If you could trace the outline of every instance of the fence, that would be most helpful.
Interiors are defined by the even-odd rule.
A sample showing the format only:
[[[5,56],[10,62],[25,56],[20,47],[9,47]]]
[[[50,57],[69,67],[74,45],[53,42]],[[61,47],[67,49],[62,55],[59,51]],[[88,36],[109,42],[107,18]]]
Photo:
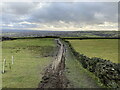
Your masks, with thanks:
[[[7,64],[7,62],[5,58],[4,59],[2,63],[2,73],[4,74],[6,70],[5,69],[5,68]],[[9,62],[9,67],[11,71],[11,63],[13,66],[14,62],[14,57],[12,55],[11,62],[10,64]]]

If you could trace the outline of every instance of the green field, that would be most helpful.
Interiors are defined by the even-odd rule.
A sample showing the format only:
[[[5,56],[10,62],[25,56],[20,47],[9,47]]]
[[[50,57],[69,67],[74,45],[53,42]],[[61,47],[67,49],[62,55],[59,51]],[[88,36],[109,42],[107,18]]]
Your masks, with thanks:
[[[89,57],[97,57],[109,60],[115,63],[118,63],[118,39],[87,39],[85,40],[68,40],[72,45],[74,49],[78,52],[82,54],[84,54]]]
[[[5,88],[37,88],[39,83],[40,82],[43,75],[44,69],[44,68],[48,66],[53,59],[52,55],[55,49],[55,44],[53,40],[54,39],[18,39],[20,40],[4,41],[2,43],[2,62],[5,57],[6,61],[5,72],[6,73],[2,74],[2,87]],[[11,64],[12,60],[12,55],[14,58],[14,64]]]

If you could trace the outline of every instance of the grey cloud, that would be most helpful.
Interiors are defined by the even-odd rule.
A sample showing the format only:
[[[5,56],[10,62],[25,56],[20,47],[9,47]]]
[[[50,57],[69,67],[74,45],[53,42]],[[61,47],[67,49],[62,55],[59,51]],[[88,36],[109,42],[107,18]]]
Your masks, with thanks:
[[[34,22],[56,22],[60,20],[64,21],[68,23],[69,22],[90,23],[88,24],[93,23],[97,24],[102,23],[105,21],[107,21],[116,22],[117,16],[116,18],[117,10],[117,3],[51,3],[49,6],[42,9],[40,9],[31,14],[31,18],[30,16],[29,21]],[[99,19],[99,17],[96,18],[95,15],[95,13],[99,13],[103,15],[104,18]]]
[[[27,3],[23,2],[8,2],[10,3],[6,2],[8,3],[4,3],[3,8],[4,6],[3,11],[3,12],[8,13],[19,15],[29,14],[30,12],[34,12],[33,11],[37,6],[39,3],[33,3],[25,2]]]
[[[32,23],[49,23],[56,24],[56,22],[63,21],[67,23],[72,22],[75,24],[79,24],[75,26],[78,26],[84,24],[88,25],[89,24],[101,24],[105,22],[105,21],[110,22],[117,22],[117,11],[118,5],[117,7],[117,2],[115,3],[111,2],[102,2],[104,3],[96,2],[97,3],[91,2],[83,2],[85,3],[79,2],[81,3],[45,3],[49,5],[47,5],[42,7],[43,8],[37,8],[39,7],[39,3],[9,3],[5,4],[7,5],[3,10],[3,19],[2,19],[4,23],[12,23],[19,22],[17,23],[24,21],[24,20]],[[28,17],[22,20],[19,18],[24,17],[22,16]],[[97,16],[95,15],[98,14]],[[7,10],[6,8],[7,6]]]

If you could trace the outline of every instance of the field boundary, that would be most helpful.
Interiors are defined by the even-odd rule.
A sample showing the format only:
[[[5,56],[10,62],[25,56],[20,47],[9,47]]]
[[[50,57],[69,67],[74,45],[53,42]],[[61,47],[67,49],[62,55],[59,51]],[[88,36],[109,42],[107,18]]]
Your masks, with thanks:
[[[120,39],[120,37],[74,37],[76,38],[72,37],[67,37],[69,38],[64,37],[50,36],[47,36],[43,37],[2,37],[1,36],[0,41],[12,40],[21,39],[32,39],[45,38],[52,38],[57,39],[55,38],[64,39],[69,39],[72,40],[70,39],[77,40],[90,39]]]
[[[76,51],[72,46],[70,43],[70,42],[64,40],[66,43],[70,48],[72,52],[75,56],[77,60],[81,63],[84,68],[91,72],[95,74],[105,86],[112,88],[120,88],[120,63],[116,64],[117,63],[112,63],[111,61],[95,57],[91,58],[88,57],[83,54],[81,54],[77,52]]]

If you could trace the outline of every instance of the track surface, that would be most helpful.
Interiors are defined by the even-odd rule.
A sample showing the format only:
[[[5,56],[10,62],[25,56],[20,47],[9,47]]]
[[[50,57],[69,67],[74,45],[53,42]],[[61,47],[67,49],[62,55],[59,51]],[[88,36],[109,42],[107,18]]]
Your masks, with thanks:
[[[57,53],[57,57],[56,55],[55,60],[51,63],[53,64],[50,64],[47,68],[43,77],[42,76],[42,80],[39,85],[37,89],[38,90],[41,88],[65,88],[69,87],[69,82],[65,76],[64,74],[65,64],[65,50],[64,46],[59,39],[56,39],[57,44],[59,48],[58,52]]]
[[[85,72],[84,71],[83,67],[81,66],[77,66],[76,63],[77,60],[75,60],[75,56],[74,56],[69,48],[64,42],[64,44],[59,40],[61,39],[56,39],[57,44],[59,48],[58,53],[57,51],[57,56],[56,56],[54,61],[46,68],[44,75],[42,78],[42,80],[39,84],[37,90],[40,90],[40,88],[72,88],[76,87],[69,78],[69,80],[68,80],[65,75],[64,73],[65,67],[65,59],[68,60],[72,59],[76,61],[72,62],[72,67],[75,68],[75,70],[74,68],[75,73],[71,72],[72,75],[76,74],[74,75],[77,75],[72,77],[74,78],[73,83],[75,80],[75,82],[80,79],[81,80],[77,83],[81,83],[77,86],[79,86],[79,88],[101,88],[96,84],[95,80],[94,80]],[[77,80],[75,79],[78,78]]]

